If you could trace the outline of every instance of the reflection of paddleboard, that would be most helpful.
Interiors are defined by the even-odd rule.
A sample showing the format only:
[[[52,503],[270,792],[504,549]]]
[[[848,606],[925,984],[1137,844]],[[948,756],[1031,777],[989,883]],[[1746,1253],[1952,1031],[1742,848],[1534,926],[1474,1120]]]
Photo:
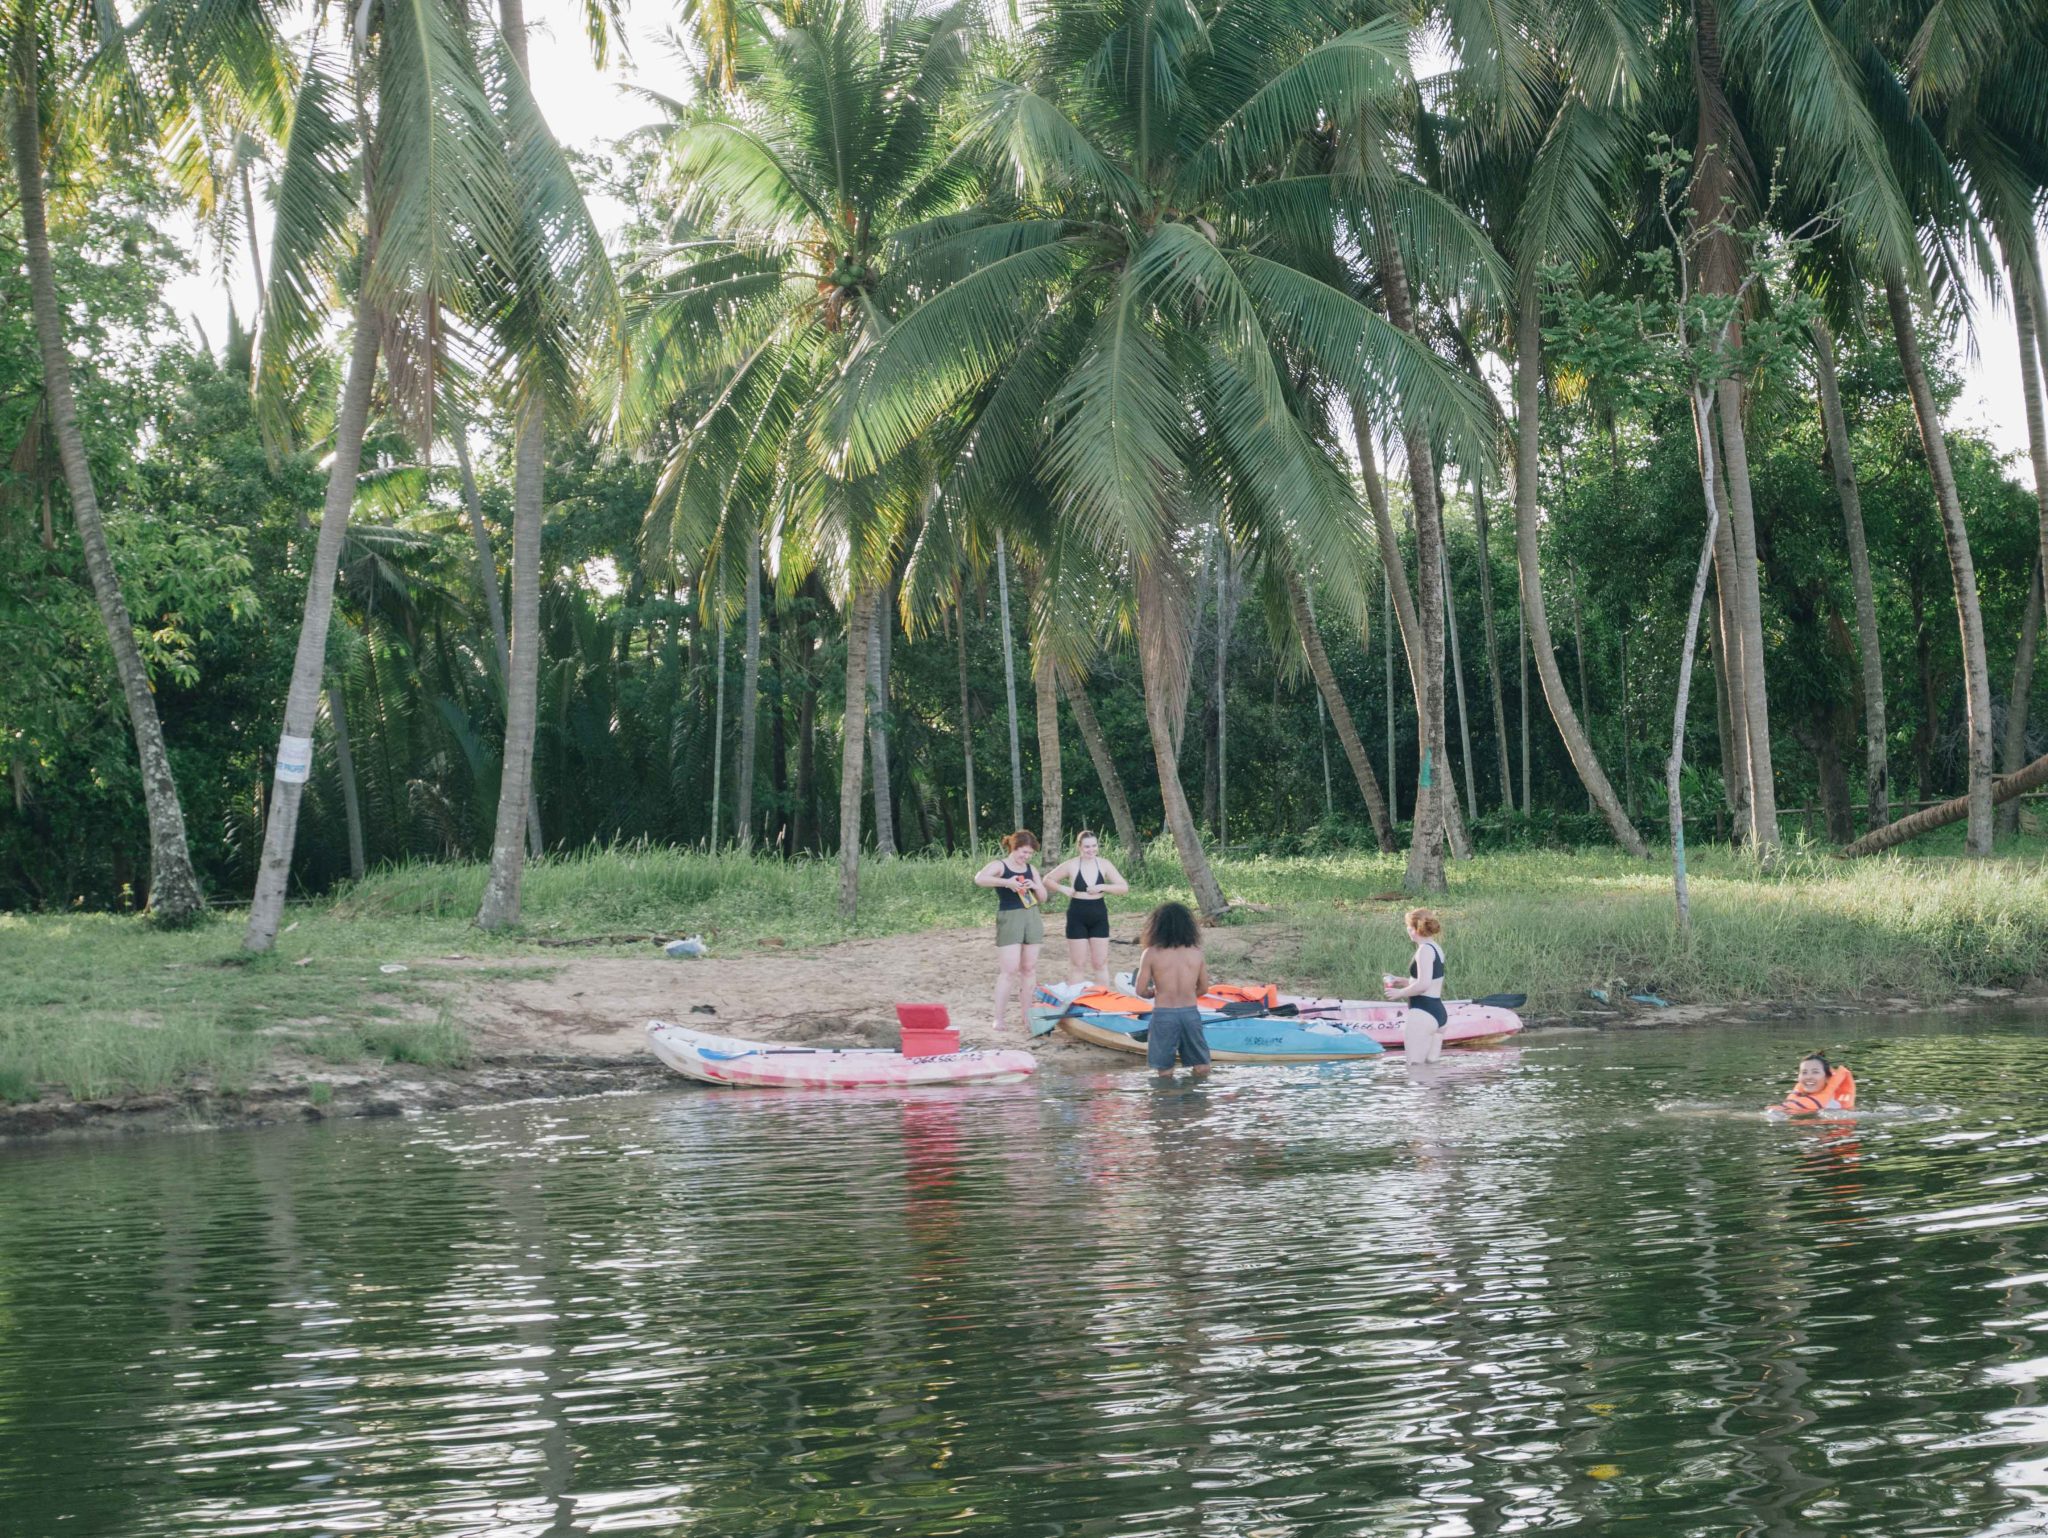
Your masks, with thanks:
[[[1894,1121],[1940,1119],[1952,1114],[1949,1108],[1938,1106],[1897,1106],[1828,1111],[1792,1116],[1776,1107],[1748,1108],[1684,1102],[1659,1103],[1655,1108],[1661,1115],[1694,1119],[1756,1121],[1795,1125],[1872,1121]]]

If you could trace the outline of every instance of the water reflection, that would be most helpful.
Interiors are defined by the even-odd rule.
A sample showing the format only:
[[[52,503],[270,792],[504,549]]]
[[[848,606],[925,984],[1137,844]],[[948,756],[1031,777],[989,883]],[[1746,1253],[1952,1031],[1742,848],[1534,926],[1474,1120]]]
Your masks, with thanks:
[[[2037,1168],[2048,1125],[2048,1035],[2018,1022],[1964,1033],[1835,1024],[1871,1104],[1931,1113],[1790,1126],[1658,1107],[1752,1107],[1771,1097],[1789,1051],[1783,1033],[1750,1031],[1582,1038],[1449,1059],[1424,1073],[1390,1063],[1227,1071],[1199,1087],[1115,1072],[925,1095],[682,1095],[364,1126],[16,1151],[0,1169],[0,1533],[865,1534],[1477,1534],[1576,1531],[2017,1535],[2048,1530],[2048,1199]]]

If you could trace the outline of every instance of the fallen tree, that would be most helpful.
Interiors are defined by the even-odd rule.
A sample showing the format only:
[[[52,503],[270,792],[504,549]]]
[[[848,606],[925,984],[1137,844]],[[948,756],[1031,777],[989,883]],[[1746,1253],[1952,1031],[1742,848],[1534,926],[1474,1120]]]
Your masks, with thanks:
[[[1838,851],[1841,858],[1852,858],[1884,851],[1939,827],[1964,820],[1969,814],[1969,797],[1964,795],[1928,808],[1873,831]],[[2011,774],[1993,780],[1992,805],[2002,804],[2048,783],[2048,755],[2044,755]]]

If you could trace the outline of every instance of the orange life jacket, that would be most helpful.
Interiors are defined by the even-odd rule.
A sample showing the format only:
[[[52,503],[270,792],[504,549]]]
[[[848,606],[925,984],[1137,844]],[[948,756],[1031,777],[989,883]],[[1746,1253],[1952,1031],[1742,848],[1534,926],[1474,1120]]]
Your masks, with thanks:
[[[1810,1092],[1794,1087],[1779,1108],[1792,1115],[1810,1115],[1825,1109],[1855,1109],[1856,1093],[1853,1077],[1846,1066],[1835,1066],[1820,1090]]]
[[[1220,1011],[1228,1005],[1249,1002],[1270,1010],[1278,1004],[1278,989],[1273,985],[1221,983],[1212,985],[1198,1000],[1199,1006],[1213,1012]],[[1122,1015],[1147,1015],[1154,1007],[1153,1001],[1108,988],[1090,987],[1074,997],[1071,1004],[1082,1009]]]
[[[1278,991],[1275,985],[1219,983],[1211,986],[1199,999],[1204,1008],[1220,1009],[1229,1004],[1238,1003],[1254,1003],[1270,1010],[1278,1004]]]

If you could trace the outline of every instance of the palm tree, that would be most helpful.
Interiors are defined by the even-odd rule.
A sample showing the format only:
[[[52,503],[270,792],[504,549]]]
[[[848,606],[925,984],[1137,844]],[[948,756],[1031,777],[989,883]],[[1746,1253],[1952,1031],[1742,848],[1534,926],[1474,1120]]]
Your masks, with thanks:
[[[475,29],[457,0],[344,9],[337,45],[314,50],[306,64],[285,138],[259,374],[259,402],[274,425],[281,425],[297,380],[322,349],[330,296],[352,280],[354,314],[323,511],[284,714],[280,764],[243,946],[259,953],[273,946],[287,889],[304,781],[292,768],[305,762],[319,704],[337,572],[353,503],[381,352],[394,408],[422,444],[430,441],[438,373],[451,339],[450,317],[489,329],[512,354],[521,379],[540,389],[545,379],[565,396],[573,331],[558,294],[539,282],[537,268],[560,251],[537,246],[528,209],[573,178],[538,121],[522,80],[479,51]],[[573,223],[577,209],[556,207],[554,217]]]
[[[518,328],[537,350],[515,370],[512,600],[509,637],[506,726],[498,807],[489,872],[476,921],[486,931],[518,923],[529,834],[538,842],[533,775],[541,653],[539,598],[547,431],[551,402],[559,415],[567,402],[560,359],[548,354],[568,336],[616,336],[617,294],[602,243],[591,224],[581,194],[532,97],[523,0],[500,0],[501,88],[510,162],[519,170],[521,224],[515,249],[523,261],[505,303],[525,313]],[[593,9],[598,55],[603,53],[604,16]]]
[[[1577,5],[1516,4],[1451,15],[1457,65],[1447,81],[1446,113],[1457,127],[1441,157],[1446,191],[1482,216],[1496,248],[1515,270],[1504,326],[1513,361],[1514,519],[1522,618],[1546,703],[1578,777],[1618,843],[1633,856],[1648,853],[1605,773],[1558,668],[1541,574],[1539,532],[1544,270],[1553,263],[1584,271],[1604,259],[1617,241],[1616,207],[1636,171],[1653,62],[1644,52],[1657,18],[1655,0],[1584,0]]]
[[[674,429],[660,491],[647,522],[655,549],[706,551],[712,582],[766,517],[776,519],[789,579],[821,566],[841,590],[847,639],[840,809],[840,908],[849,923],[857,913],[867,723],[868,645],[882,584],[895,564],[918,497],[913,473],[894,464],[850,465],[827,418],[841,379],[858,350],[886,330],[905,289],[890,263],[934,226],[956,197],[960,177],[947,161],[941,114],[965,62],[972,10],[895,0],[877,13],[855,0],[765,5],[741,14],[734,58],[737,87],[699,111],[673,107],[667,155],[680,221],[703,234],[654,253],[626,427],[644,433]]]
[[[62,468],[89,579],[107,637],[137,750],[150,835],[150,882],[146,910],[171,927],[194,923],[204,914],[204,897],[189,851],[183,813],[149,678],[120,584],[80,425],[65,336],[63,299],[56,286],[45,188],[44,87],[51,72],[62,82],[79,133],[110,139],[135,133],[137,124],[124,120],[124,106],[147,98],[146,81],[162,98],[153,105],[173,118],[204,113],[225,85],[257,111],[270,106],[283,80],[271,17],[256,3],[210,8],[176,26],[160,6],[145,13],[132,33],[96,7],[49,8],[26,0],[13,0],[0,9],[8,140],[19,197],[35,334],[43,373],[45,419]],[[54,29],[65,25],[82,29],[71,36]]]
[[[1007,502],[1021,485],[1043,481],[1064,527],[1130,576],[1149,731],[1168,825],[1200,909],[1213,918],[1226,908],[1188,805],[1174,752],[1173,705],[1187,686],[1187,556],[1212,508],[1271,550],[1279,539],[1326,574],[1358,580],[1357,510],[1341,472],[1302,418],[1303,405],[1281,360],[1295,358],[1405,426],[1445,431],[1483,460],[1490,428],[1478,389],[1328,276],[1341,192],[1330,173],[1291,176],[1313,134],[1377,108],[1386,116],[1408,85],[1405,30],[1390,20],[1331,35],[1323,8],[1294,0],[1256,10],[1175,0],[1114,0],[1098,8],[1033,7],[1019,65],[988,82],[967,139],[987,160],[993,183],[978,212],[936,235],[915,263],[930,295],[865,352],[847,395],[846,435],[854,465],[882,465],[912,442],[943,443],[941,493],[970,505]]]

